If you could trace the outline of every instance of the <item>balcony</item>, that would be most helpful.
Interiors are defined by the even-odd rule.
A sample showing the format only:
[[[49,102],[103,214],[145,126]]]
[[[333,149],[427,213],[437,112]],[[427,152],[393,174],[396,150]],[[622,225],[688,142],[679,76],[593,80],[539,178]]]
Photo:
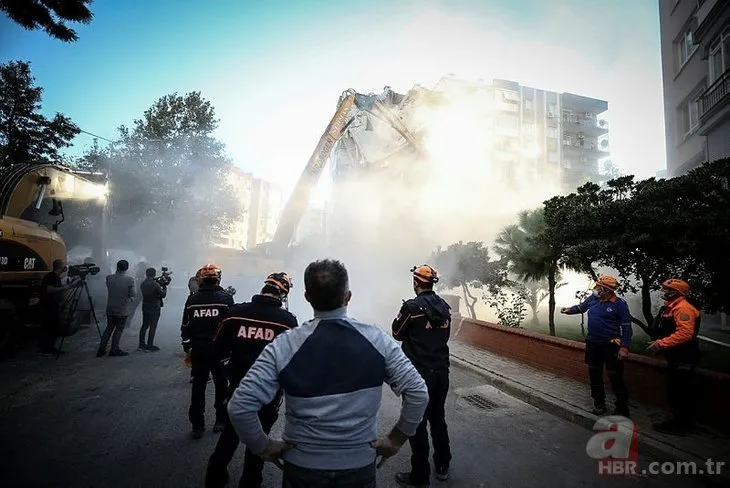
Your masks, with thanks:
[[[700,98],[700,120],[703,125],[725,105],[730,101],[729,93],[730,85],[730,70],[726,70],[714,83],[707,88]]]
[[[576,132],[580,131],[584,132],[587,136],[596,137],[606,134],[609,130],[608,122],[604,120],[598,120],[593,118],[580,117],[576,115],[563,114],[563,123],[566,129],[571,129]]]

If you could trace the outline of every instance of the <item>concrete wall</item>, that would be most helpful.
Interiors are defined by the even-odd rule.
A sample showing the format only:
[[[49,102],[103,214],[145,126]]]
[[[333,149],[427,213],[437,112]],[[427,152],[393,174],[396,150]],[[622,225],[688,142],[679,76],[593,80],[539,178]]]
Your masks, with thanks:
[[[482,348],[506,358],[513,359],[533,367],[582,382],[589,388],[587,368],[584,362],[584,343],[544,335],[519,329],[511,328],[465,318],[458,333],[454,339],[463,343]],[[625,377],[631,396],[641,403],[658,406],[666,408],[666,369],[664,360],[632,355],[626,362]],[[730,375],[703,370],[699,370],[697,377],[698,381],[698,401],[699,415],[703,423],[709,423],[730,432]]]
[[[697,49],[683,66],[679,67],[674,43],[684,30],[698,3],[684,0],[677,3],[673,0],[659,0],[661,53],[664,101],[667,160],[668,175],[674,176],[683,172],[690,166],[695,166],[700,163],[694,161],[700,154],[704,154],[704,137],[695,132],[685,138],[684,132],[681,128],[682,120],[677,109],[707,77],[707,62],[701,59],[701,49]]]
[[[730,157],[730,118],[726,118],[723,123],[712,130],[707,136],[707,146],[709,158],[710,161]]]

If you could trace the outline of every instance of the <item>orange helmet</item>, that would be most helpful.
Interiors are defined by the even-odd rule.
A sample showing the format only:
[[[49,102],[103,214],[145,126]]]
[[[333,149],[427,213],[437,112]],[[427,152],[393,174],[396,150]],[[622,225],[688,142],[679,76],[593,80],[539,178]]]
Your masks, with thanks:
[[[285,272],[271,273],[266,279],[264,283],[267,285],[272,286],[278,289],[282,294],[287,295],[293,286],[292,280],[290,278]]]
[[[215,264],[207,264],[199,270],[200,274],[200,279],[220,279],[222,274],[221,269]]]
[[[684,296],[688,295],[690,292],[690,285],[685,281],[680,279],[672,278],[668,279],[662,283],[662,287],[665,288],[676,291],[677,292]]]
[[[618,289],[619,285],[618,281],[615,277],[608,275],[602,275],[596,280],[595,285],[600,286],[614,292]]]
[[[424,264],[419,266],[415,266],[410,270],[413,275],[414,279],[420,282],[425,283],[437,283],[439,280],[438,273],[434,268],[427,264]]]

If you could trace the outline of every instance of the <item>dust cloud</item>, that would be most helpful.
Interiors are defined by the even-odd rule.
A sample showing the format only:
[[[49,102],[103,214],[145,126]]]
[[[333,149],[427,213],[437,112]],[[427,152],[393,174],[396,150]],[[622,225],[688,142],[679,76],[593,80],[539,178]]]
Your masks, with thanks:
[[[353,316],[387,326],[398,311],[402,299],[412,298],[410,268],[428,261],[434,249],[460,241],[483,241],[488,247],[501,228],[513,222],[519,211],[537,206],[557,192],[556,175],[538,163],[537,148],[533,141],[524,141],[500,151],[501,138],[489,90],[447,89],[436,93],[424,91],[433,101],[424,100],[401,104],[399,115],[420,143],[420,154],[410,149],[402,136],[381,118],[358,112],[345,138],[336,150],[332,160],[335,182],[331,193],[328,236],[307,249],[307,257],[331,256],[342,260],[349,270],[353,295],[350,312]],[[447,278],[451,270],[439,269],[441,276]],[[509,161],[510,154],[518,156]]]

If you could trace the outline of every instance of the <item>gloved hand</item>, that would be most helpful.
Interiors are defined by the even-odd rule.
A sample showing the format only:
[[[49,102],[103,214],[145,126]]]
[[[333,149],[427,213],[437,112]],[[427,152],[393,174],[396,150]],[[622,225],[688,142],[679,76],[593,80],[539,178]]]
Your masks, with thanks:
[[[184,341],[182,342],[183,350],[186,354],[187,353],[191,350],[191,345],[190,341]]]
[[[618,358],[622,360],[628,358],[629,354],[629,352],[628,348],[622,347],[621,347],[618,354]]]

